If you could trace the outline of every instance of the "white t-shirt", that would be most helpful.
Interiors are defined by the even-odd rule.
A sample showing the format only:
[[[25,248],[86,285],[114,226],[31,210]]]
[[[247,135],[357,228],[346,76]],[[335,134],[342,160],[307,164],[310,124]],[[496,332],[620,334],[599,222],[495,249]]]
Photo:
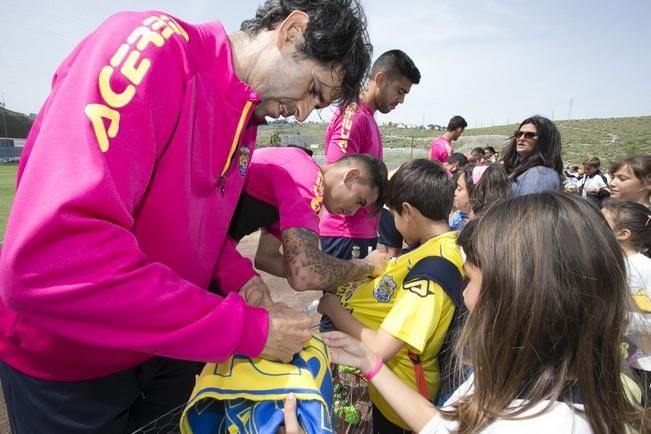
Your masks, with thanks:
[[[598,191],[602,189],[607,187],[607,183],[603,181],[605,180],[598,174],[596,174],[591,177],[585,175],[579,183],[579,187],[583,188],[582,192],[582,196],[586,198],[587,194],[586,189],[592,188],[596,188]]]
[[[592,432],[588,422],[583,413],[583,404],[569,405],[562,402],[555,402],[544,412],[532,418],[523,419],[527,416],[538,413],[550,403],[546,401],[541,401],[532,408],[514,420],[499,419],[495,421],[479,432],[486,434],[546,434],[550,433],[561,434],[588,434]],[[446,434],[456,432],[458,425],[456,421],[446,420],[438,414],[419,432],[423,434]],[[472,392],[473,375],[459,387],[445,405],[449,406],[460,398]],[[516,407],[526,402],[522,400],[514,400],[511,406]]]
[[[633,355],[629,355],[629,362],[633,367],[647,371],[651,371],[651,259],[639,253],[626,258],[628,286],[635,302],[640,311],[635,311],[631,313],[626,338],[637,347]]]
[[[628,285],[635,295],[639,293],[639,290],[645,290],[647,298],[651,299],[651,259],[641,253],[638,253],[626,258]]]

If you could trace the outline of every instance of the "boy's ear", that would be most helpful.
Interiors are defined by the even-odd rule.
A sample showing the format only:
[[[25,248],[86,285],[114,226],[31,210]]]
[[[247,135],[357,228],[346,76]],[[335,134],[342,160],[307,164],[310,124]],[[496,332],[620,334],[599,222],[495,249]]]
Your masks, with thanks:
[[[402,211],[401,215],[403,215],[410,219],[414,216],[414,212],[415,208],[409,203],[404,201],[401,205]]]
[[[282,48],[286,45],[290,45],[297,46],[299,42],[303,39],[303,34],[309,21],[309,16],[304,12],[298,10],[294,10],[280,23],[276,29],[276,34],[275,43],[278,48]]]

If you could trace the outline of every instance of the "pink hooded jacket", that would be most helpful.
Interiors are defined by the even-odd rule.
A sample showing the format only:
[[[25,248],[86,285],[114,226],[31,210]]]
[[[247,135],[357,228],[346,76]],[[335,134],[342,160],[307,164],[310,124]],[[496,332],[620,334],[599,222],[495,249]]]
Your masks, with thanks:
[[[136,365],[155,355],[198,361],[220,362],[235,352],[251,356],[259,356],[267,339],[268,315],[264,309],[248,306],[237,293],[222,298],[205,290],[214,276],[230,284],[226,291],[235,291],[254,274],[240,272],[232,259],[237,257],[233,243],[225,243],[225,235],[244,183],[248,162],[255,143],[256,127],[248,127],[258,96],[236,77],[228,38],[220,22],[191,26],[161,13],[121,13],[110,18],[76,47],[55,73],[52,90],[30,132],[19,167],[17,191],[8,222],[0,263],[0,359],[29,376],[56,381],[74,381],[101,377]]]

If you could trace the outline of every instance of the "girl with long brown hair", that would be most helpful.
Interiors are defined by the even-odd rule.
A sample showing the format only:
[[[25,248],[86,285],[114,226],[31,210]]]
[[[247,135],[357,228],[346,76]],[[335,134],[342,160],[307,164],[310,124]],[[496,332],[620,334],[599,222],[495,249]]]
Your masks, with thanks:
[[[326,334],[335,362],[358,366],[413,430],[428,433],[544,433],[602,433],[651,432],[651,415],[633,401],[621,377],[622,359],[618,348],[624,332],[630,296],[627,289],[624,259],[621,250],[606,221],[595,208],[580,198],[569,194],[549,192],[518,197],[496,204],[467,226],[458,239],[467,256],[465,269],[469,282],[464,292],[464,300],[470,312],[457,344],[457,352],[475,371],[440,410],[403,385],[384,367],[378,367],[377,356],[349,337],[340,333]]]

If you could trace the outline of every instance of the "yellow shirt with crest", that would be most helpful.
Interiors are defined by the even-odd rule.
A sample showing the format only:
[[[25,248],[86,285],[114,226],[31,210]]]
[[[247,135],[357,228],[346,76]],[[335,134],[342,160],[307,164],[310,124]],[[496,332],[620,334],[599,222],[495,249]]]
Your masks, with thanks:
[[[437,283],[424,279],[410,282],[404,286],[403,282],[408,273],[419,260],[431,256],[440,256],[450,261],[463,274],[463,259],[459,248],[456,243],[457,232],[448,232],[431,239],[417,248],[391,260],[383,274],[371,281],[353,282],[339,287],[337,293],[343,306],[358,320],[367,327],[376,330],[380,328],[406,344],[386,364],[394,373],[413,389],[417,390],[413,363],[408,356],[408,350],[420,355],[431,399],[438,394],[440,382],[440,373],[437,356],[444,340],[455,310],[454,302]],[[369,394],[373,402],[390,421],[404,428],[409,429],[374,388],[369,383]]]

